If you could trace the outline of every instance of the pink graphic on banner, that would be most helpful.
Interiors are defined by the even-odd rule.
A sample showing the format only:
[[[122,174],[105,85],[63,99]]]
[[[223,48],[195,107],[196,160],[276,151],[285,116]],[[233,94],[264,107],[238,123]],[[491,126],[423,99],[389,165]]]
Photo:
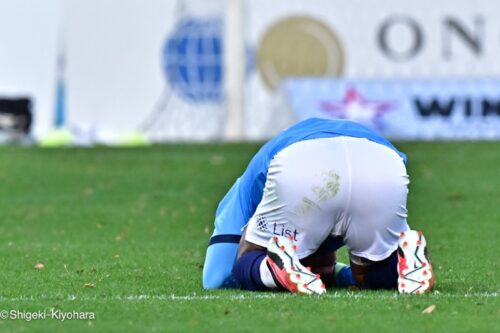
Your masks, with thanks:
[[[320,102],[320,109],[325,113],[334,118],[341,119],[347,119],[355,121],[371,127],[382,127],[381,119],[382,115],[394,109],[396,105],[396,102],[384,101],[367,101],[355,88],[349,87],[342,101],[326,101]]]

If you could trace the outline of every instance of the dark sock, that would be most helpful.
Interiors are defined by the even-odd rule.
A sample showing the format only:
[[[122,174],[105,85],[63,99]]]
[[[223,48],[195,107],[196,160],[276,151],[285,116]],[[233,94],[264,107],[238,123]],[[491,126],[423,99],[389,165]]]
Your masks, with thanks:
[[[397,256],[397,252],[395,251],[386,259],[375,263],[367,268],[363,283],[361,287],[364,289],[392,289],[397,288],[397,281],[398,277],[397,270],[398,259]]]
[[[260,268],[261,262],[266,258],[266,252],[262,251],[253,251],[246,253],[238,259],[233,268],[233,275],[238,285],[241,289],[248,290],[257,291],[270,290],[263,283],[261,279],[260,272]]]

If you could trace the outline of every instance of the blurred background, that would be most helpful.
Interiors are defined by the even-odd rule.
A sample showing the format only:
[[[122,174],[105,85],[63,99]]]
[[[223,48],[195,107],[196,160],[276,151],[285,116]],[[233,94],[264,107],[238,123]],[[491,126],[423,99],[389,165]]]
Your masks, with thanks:
[[[500,2],[489,0],[424,0],[412,2],[392,0],[105,0],[0,0],[0,143],[49,146],[140,145],[163,142],[238,141],[258,141],[267,139],[293,123],[309,117],[352,119],[373,128],[391,139],[404,140],[500,139],[500,22],[497,18]]]

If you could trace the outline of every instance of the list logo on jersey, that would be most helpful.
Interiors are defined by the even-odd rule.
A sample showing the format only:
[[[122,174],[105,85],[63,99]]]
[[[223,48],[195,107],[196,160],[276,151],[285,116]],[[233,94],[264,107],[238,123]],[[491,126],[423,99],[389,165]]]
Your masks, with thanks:
[[[370,127],[379,128],[383,128],[384,124],[382,120],[384,114],[395,109],[397,103],[393,101],[373,100],[368,100],[355,88],[349,86],[342,100],[324,101],[319,101],[319,108],[322,112],[330,117],[337,119],[346,119],[354,121]]]
[[[298,241],[297,237],[299,233],[296,229],[290,229],[285,226],[281,224],[274,223],[272,232],[274,235],[286,237],[291,238],[295,241]]]

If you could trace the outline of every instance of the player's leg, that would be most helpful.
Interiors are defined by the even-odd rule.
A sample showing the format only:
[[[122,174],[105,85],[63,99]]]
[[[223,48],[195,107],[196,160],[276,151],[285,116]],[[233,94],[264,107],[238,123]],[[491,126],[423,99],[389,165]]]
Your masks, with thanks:
[[[261,291],[271,289],[277,289],[279,286],[272,275],[266,263],[267,248],[259,246],[255,244],[246,241],[246,231],[244,231],[239,245],[238,254],[238,258],[233,268],[232,272],[236,283],[239,288],[252,291]]]
[[[398,258],[397,251],[400,234],[411,233],[406,221],[407,217],[406,201],[407,197],[409,180],[404,163],[394,151],[384,146],[365,140],[351,138],[345,140],[347,153],[349,157],[351,168],[351,198],[348,213],[351,221],[345,235],[345,239],[349,249],[354,273],[362,288],[371,289],[391,289],[398,287]]]
[[[392,150],[382,145],[367,140],[354,138],[345,138],[345,150],[349,160],[351,173],[350,178],[351,198],[348,212],[350,220],[345,237],[349,250],[353,272],[361,288],[368,289],[392,289],[397,287],[397,256],[396,251],[399,234],[409,230],[406,220],[407,216],[406,203],[409,182],[405,166],[399,155]]]
[[[397,269],[398,260],[396,252],[394,252],[387,258],[376,261],[362,260],[362,264],[360,264],[359,257],[357,259],[351,259],[351,266],[353,274],[357,282],[358,287],[365,289],[370,289],[374,290],[381,289],[392,289],[396,288],[398,276],[396,267]],[[356,260],[356,262],[352,261]]]
[[[400,293],[413,293],[417,294],[424,293],[432,289],[434,282],[434,276],[430,262],[427,253],[426,240],[423,234],[419,231],[410,230],[401,234],[398,244],[398,250],[394,252],[386,259],[369,263],[365,260],[363,266],[352,263],[352,268],[360,286],[365,289],[393,289],[397,287]]]
[[[323,280],[327,288],[333,286],[342,288],[356,285],[350,266],[336,262],[336,249],[344,245],[341,239],[329,237],[316,252],[309,256],[299,260],[294,254],[294,242],[286,237],[275,236],[279,243],[278,247],[271,245],[265,248],[256,245],[245,241],[245,234],[240,245],[240,256],[233,269],[233,274],[241,289],[262,291],[271,289],[285,289],[299,291],[297,285],[300,279],[303,285],[315,280],[317,274],[321,275],[321,282],[317,282],[316,287],[320,287]],[[295,277],[299,274],[300,278],[290,282],[287,278],[291,273],[286,271],[282,264],[276,264],[280,261],[289,261],[288,270],[294,265]],[[306,267],[310,267],[311,275]],[[280,275],[286,275],[280,279]],[[297,272],[299,266],[301,271]]]
[[[241,289],[256,291],[271,290],[288,290],[293,292],[312,293],[324,294],[325,288],[319,275],[312,272],[310,267],[305,267],[297,256],[296,252],[297,248],[292,238],[280,236],[274,236],[270,239],[267,247],[265,248],[258,246],[245,240],[245,234],[242,239],[244,248],[233,269],[233,275],[238,285]],[[332,262],[330,269],[334,266]]]
[[[301,265],[300,261],[316,252],[319,247],[332,231],[332,225],[340,213],[339,208],[343,206],[346,199],[340,176],[346,172],[345,163],[338,158],[343,156],[342,146],[325,139],[300,142],[288,147],[277,155],[273,160],[270,165],[263,198],[246,229],[245,242],[259,246],[268,250],[267,263],[273,274],[282,283],[288,284],[287,278],[299,276],[306,278],[307,272],[302,276]],[[243,262],[248,268],[247,255],[245,251],[235,265],[236,271],[244,272],[246,268],[239,264]],[[285,286],[290,290],[297,289],[297,281],[292,281],[292,286]],[[262,264],[263,259],[254,254],[255,258],[259,258],[262,270],[266,270],[266,265]],[[254,285],[254,281],[250,283],[239,281],[242,287]],[[258,267],[257,262],[252,262],[252,267]],[[329,268],[333,272],[333,262]],[[251,274],[243,274],[243,279]],[[292,257],[291,261],[286,258]]]

